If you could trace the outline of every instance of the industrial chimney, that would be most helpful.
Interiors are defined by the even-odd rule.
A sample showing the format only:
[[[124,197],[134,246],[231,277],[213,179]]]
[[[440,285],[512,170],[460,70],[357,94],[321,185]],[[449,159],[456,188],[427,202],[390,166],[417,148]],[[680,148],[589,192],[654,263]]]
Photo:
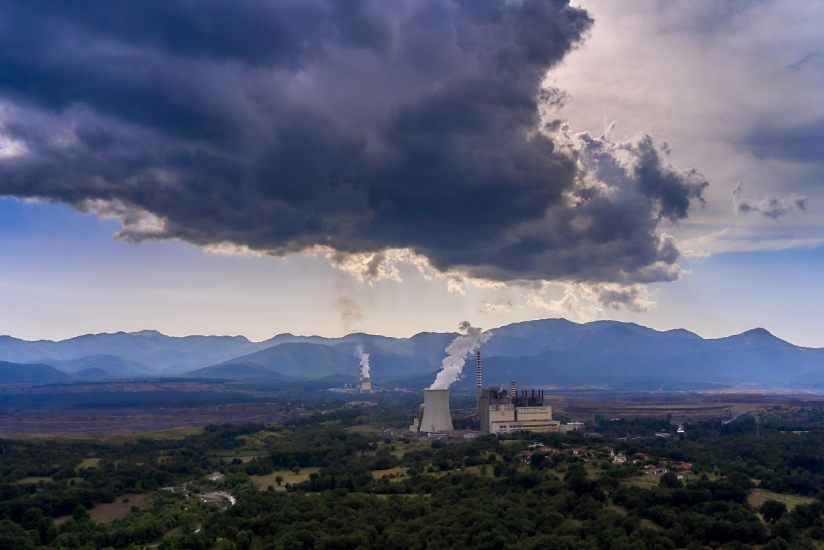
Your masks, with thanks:
[[[482,388],[482,374],[481,353],[479,350],[476,355],[477,363],[476,383],[477,385],[477,401],[478,409],[480,412],[480,407]]]
[[[449,396],[449,389],[424,389],[424,409],[423,416],[420,427],[420,431],[426,433],[445,432],[449,432],[453,430],[452,420],[450,415]]]

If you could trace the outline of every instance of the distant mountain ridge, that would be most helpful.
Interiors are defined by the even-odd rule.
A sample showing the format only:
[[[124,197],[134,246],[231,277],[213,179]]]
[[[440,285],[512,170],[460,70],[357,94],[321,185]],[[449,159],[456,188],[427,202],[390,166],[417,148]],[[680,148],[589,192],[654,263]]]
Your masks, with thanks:
[[[563,319],[545,319],[511,324],[491,330],[492,338],[483,346],[484,384],[506,385],[513,379],[520,385],[566,388],[593,386],[616,389],[656,390],[701,389],[729,387],[793,387],[824,388],[824,349],[797,347],[760,328],[724,338],[706,339],[684,329],[660,331],[632,323],[601,321],[580,324]],[[41,369],[46,365],[68,378],[84,379],[180,376],[291,383],[296,381],[357,380],[359,369],[358,348],[370,354],[372,382],[379,387],[421,383],[433,378],[455,333],[421,333],[405,339],[356,332],[339,338],[280,334],[261,342],[253,342],[242,336],[201,336],[169,337],[151,329],[138,332],[86,335],[59,341],[27,341],[0,335],[0,361],[31,367],[47,378],[53,374]],[[474,358],[468,359],[469,369],[455,387],[469,389],[474,383]],[[0,375],[0,383],[9,383]]]
[[[15,384],[28,384],[37,383],[60,382],[72,380],[70,376],[48,365],[42,364],[20,364],[3,361],[0,361],[0,385]]]

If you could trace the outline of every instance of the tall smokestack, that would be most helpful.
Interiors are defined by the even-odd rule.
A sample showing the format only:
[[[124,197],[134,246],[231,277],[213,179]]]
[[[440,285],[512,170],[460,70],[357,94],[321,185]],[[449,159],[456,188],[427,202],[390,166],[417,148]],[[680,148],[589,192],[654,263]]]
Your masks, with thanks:
[[[479,412],[480,414],[480,402],[482,390],[482,372],[481,357],[481,353],[479,350],[476,354],[477,368],[476,374],[477,396],[477,403]]]
[[[516,388],[516,384],[513,380],[511,383],[511,389],[510,394],[511,398],[515,399],[517,397]]]
[[[420,428],[420,432],[431,433],[436,433],[449,432],[453,430],[452,420],[450,415],[449,396],[449,389],[424,389],[424,410]]]

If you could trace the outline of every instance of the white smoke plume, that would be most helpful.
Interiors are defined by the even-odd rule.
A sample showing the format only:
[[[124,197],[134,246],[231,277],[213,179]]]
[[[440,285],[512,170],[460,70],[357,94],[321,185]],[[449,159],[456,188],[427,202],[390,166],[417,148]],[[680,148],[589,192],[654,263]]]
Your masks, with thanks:
[[[448,355],[442,362],[442,369],[429,389],[448,389],[451,384],[457,380],[462,371],[466,358],[490,338],[492,334],[488,332],[484,333],[481,328],[473,327],[469,322],[465,321],[459,324],[459,330],[463,333],[453,340],[445,350]]]
[[[364,352],[363,348],[360,346],[358,346],[357,350],[360,357],[360,372],[361,378],[365,380],[370,378],[369,372],[370,368],[369,363],[369,354]]]

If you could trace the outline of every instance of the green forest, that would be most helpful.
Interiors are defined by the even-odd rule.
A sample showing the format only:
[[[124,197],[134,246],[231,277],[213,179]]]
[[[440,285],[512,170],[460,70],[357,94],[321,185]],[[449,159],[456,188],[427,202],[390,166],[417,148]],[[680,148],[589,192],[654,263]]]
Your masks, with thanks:
[[[588,426],[597,434],[521,434],[505,440],[486,435],[472,440],[427,440],[402,432],[408,416],[383,405],[366,409],[318,410],[281,424],[213,425],[182,438],[138,437],[116,442],[0,440],[0,550],[64,549],[236,549],[240,550],[471,549],[639,550],[708,549],[821,550],[824,546],[824,417],[822,409],[775,409],[741,417],[730,423],[711,421],[685,425],[686,438],[654,436],[655,432],[676,430],[667,419],[596,420]]]

